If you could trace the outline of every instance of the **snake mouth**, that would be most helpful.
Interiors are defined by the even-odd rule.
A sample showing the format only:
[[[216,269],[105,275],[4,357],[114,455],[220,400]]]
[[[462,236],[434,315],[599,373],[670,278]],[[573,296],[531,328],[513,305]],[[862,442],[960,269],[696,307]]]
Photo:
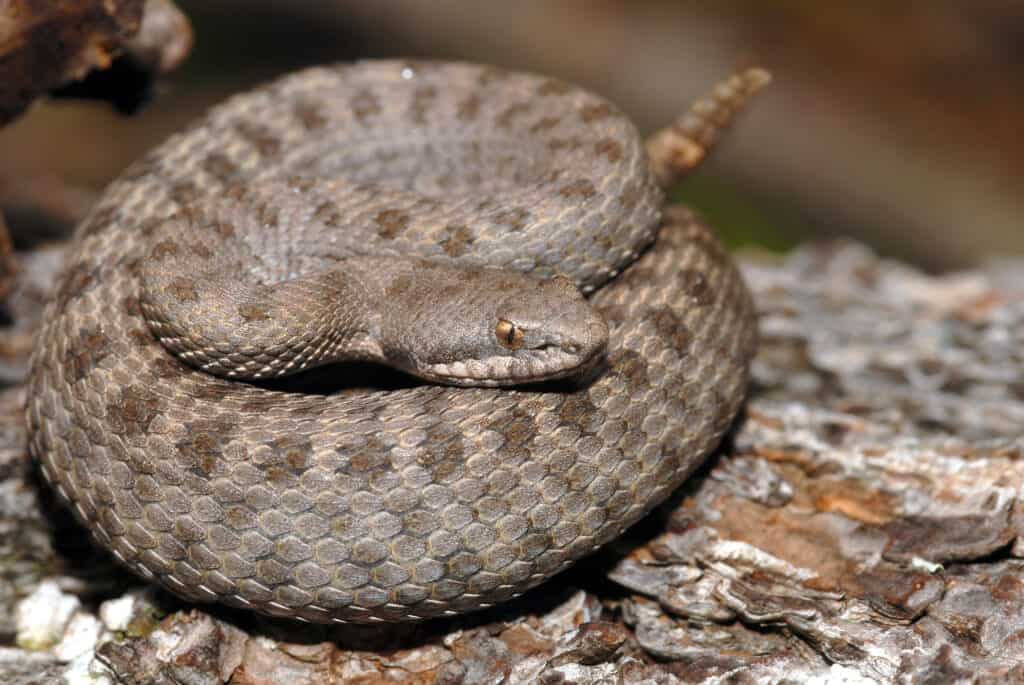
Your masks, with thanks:
[[[474,359],[428,365],[422,375],[430,380],[453,385],[492,387],[534,383],[561,378],[585,370],[596,355],[582,356],[553,345],[530,350],[521,351],[515,355],[496,355],[483,360]]]

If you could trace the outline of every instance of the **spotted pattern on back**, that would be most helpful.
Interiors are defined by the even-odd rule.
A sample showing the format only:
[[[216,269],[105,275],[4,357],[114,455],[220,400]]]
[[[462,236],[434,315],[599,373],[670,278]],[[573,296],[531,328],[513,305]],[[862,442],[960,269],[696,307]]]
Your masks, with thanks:
[[[318,622],[408,621],[475,610],[517,596],[622,533],[677,487],[717,443],[740,405],[755,337],[751,300],[735,269],[709,231],[684,209],[665,209],[633,126],[610,103],[559,81],[465,64],[370,62],[310,69],[231,99],[139,161],[111,186],[79,229],[70,259],[36,340],[27,394],[31,448],[47,478],[97,540],[136,572],[185,597]],[[139,271],[152,259],[189,266],[215,258],[245,230],[245,222],[202,209],[208,197],[226,198],[260,222],[279,226],[267,236],[294,235],[308,243],[330,235],[331,250],[384,250],[569,275],[589,291],[611,328],[607,356],[589,377],[566,389],[460,389],[416,384],[387,390],[352,387],[327,395],[261,387],[213,377],[179,362],[148,334],[138,300]],[[151,242],[167,224],[185,218],[206,226],[202,242]],[[171,285],[178,298],[195,297],[194,273],[185,269]],[[288,261],[264,257],[248,267],[270,273]],[[274,317],[273,311],[234,309],[239,320]],[[270,255],[291,249],[290,243],[268,239]],[[302,205],[274,201],[286,195],[303,197]]]

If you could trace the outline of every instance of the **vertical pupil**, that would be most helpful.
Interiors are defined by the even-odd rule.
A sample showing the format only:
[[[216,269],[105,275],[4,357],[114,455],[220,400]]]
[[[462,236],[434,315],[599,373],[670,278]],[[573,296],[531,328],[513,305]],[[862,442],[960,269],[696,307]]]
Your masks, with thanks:
[[[514,337],[516,330],[515,325],[510,325],[506,337],[507,342],[511,345],[514,341]]]

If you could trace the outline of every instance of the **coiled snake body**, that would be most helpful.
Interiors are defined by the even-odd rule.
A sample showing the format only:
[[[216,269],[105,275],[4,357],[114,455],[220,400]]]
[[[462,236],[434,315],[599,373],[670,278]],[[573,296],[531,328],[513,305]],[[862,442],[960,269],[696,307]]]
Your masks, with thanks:
[[[31,448],[45,475],[101,544],[137,572],[183,596],[318,622],[413,620],[474,610],[518,595],[621,533],[677,487],[719,440],[740,404],[755,337],[751,301],[731,261],[710,233],[681,208],[664,209],[656,177],[671,168],[685,125],[645,150],[630,122],[605,100],[555,80],[465,64],[370,62],[306,70],[230,100],[149,154],[112,185],[81,227],[36,341],[27,406]],[[327,394],[249,380],[281,376],[340,359],[381,360],[445,385],[388,381],[383,389],[351,381],[352,363],[328,368],[341,387]],[[476,387],[556,378],[581,373],[572,383],[508,388]],[[740,81],[718,96],[719,111],[743,95]]]

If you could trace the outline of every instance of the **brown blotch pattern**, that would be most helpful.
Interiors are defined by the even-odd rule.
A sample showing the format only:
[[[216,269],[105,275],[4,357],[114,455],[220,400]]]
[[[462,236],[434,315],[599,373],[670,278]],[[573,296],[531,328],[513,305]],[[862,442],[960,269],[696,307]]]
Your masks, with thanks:
[[[169,239],[165,239],[155,244],[151,250],[149,256],[152,261],[160,261],[179,254],[179,249],[177,243]]]
[[[390,462],[387,456],[388,448],[375,436],[370,436],[367,440],[348,456],[346,473],[359,474],[366,474],[382,470],[388,467]]]
[[[85,236],[97,233],[108,227],[116,224],[120,214],[120,210],[117,206],[109,205],[98,209],[91,214],[86,220],[80,230],[80,235]]]
[[[574,150],[578,149],[583,145],[583,141],[577,137],[571,137],[567,138],[559,138],[551,139],[548,143],[548,148],[553,151],[567,150]]]
[[[206,244],[199,242],[194,242],[189,245],[189,249],[193,254],[201,259],[209,259],[213,257],[213,252]]]
[[[238,166],[224,154],[215,152],[205,157],[202,163],[202,168],[212,176],[222,182],[227,182],[238,173]]]
[[[513,410],[512,418],[501,430],[507,448],[520,449],[524,448],[536,437],[538,430],[536,418],[525,409],[517,407]]]
[[[153,233],[158,228],[165,223],[166,220],[162,218],[150,217],[139,224],[136,230],[140,233],[147,236]],[[183,216],[181,212],[176,216]]]
[[[56,293],[55,297],[58,304],[58,308],[63,309],[71,301],[78,298],[95,286],[98,268],[90,262],[78,262],[68,269]]]
[[[436,86],[421,86],[414,92],[412,101],[409,108],[409,117],[415,124],[422,125],[426,123],[427,117],[427,113],[434,104],[437,98],[438,92]]]
[[[311,440],[307,437],[288,435],[273,439],[269,444],[274,456],[267,466],[278,466],[289,469],[296,474],[300,474],[312,464],[314,451]]]
[[[513,119],[529,111],[531,107],[529,103],[520,102],[511,104],[498,115],[495,120],[496,125],[503,128],[509,127],[512,123]]]
[[[224,198],[240,202],[245,200],[248,196],[248,188],[246,184],[239,182],[232,182],[222,189],[221,193]]]
[[[466,453],[463,435],[457,428],[447,423],[442,422],[434,425],[426,431],[426,438],[423,444],[422,451],[417,458],[417,463],[431,472],[435,482],[444,482],[457,473],[462,466]]]
[[[142,316],[141,306],[139,298],[134,295],[127,295],[122,300],[122,309],[127,316],[131,318],[138,318]]]
[[[684,269],[678,273],[676,277],[682,290],[689,298],[691,302],[699,306],[707,306],[713,303],[714,299],[714,293],[706,277],[701,271],[694,269]]]
[[[625,379],[632,388],[640,388],[649,386],[648,367],[646,362],[638,352],[628,349],[618,349],[609,354],[607,360],[610,373]]]
[[[512,231],[518,231],[524,229],[530,220],[532,216],[530,211],[521,207],[514,207],[499,212],[495,214],[494,219],[495,224],[503,226]]]
[[[167,355],[160,355],[153,359],[148,366],[148,370],[155,378],[160,379],[174,378],[180,375],[189,368],[181,362],[175,357]],[[150,335],[150,344],[156,343]]]
[[[580,109],[580,118],[585,123],[591,123],[614,116],[616,113],[615,109],[608,103],[599,103],[585,106]]]
[[[634,209],[643,195],[643,190],[639,185],[631,184],[624,187],[620,195],[620,203],[624,209]]]
[[[693,335],[683,320],[670,307],[657,307],[648,312],[645,318],[652,323],[661,337],[680,355],[688,353]]]
[[[530,412],[526,406],[513,406],[510,414],[503,413],[494,417],[486,424],[486,428],[500,434],[505,440],[503,459],[507,460],[526,455],[529,444],[537,435],[540,431],[535,414]]]
[[[106,408],[108,418],[112,423],[112,430],[121,433],[130,438],[148,434],[151,422],[161,412],[162,404],[158,396],[148,389],[135,385],[130,385],[122,388],[120,401],[109,403]]]
[[[337,227],[341,221],[341,214],[336,204],[330,201],[326,201],[318,205],[313,215],[313,219],[331,227]]]
[[[379,99],[371,90],[363,89],[355,94],[351,99],[352,114],[358,122],[364,123],[371,117],[378,115],[382,110]]]
[[[587,199],[593,198],[597,193],[596,189],[591,181],[584,179],[577,179],[564,186],[559,190],[559,194],[563,197],[568,199],[572,198]]]
[[[220,381],[215,382],[203,383],[196,383],[190,390],[190,396],[196,399],[218,403],[233,393],[233,388],[228,382]]]
[[[111,341],[98,329],[83,330],[79,333],[78,342],[65,351],[64,360],[65,376],[74,382],[83,379],[105,358],[111,353]]]
[[[568,395],[559,407],[559,418],[561,423],[576,426],[583,430],[591,418],[595,416],[598,410],[591,400],[587,398],[584,394]]]
[[[465,254],[468,250],[473,241],[473,236],[468,227],[462,224],[450,224],[444,228],[449,237],[441,241],[441,245],[445,253],[451,257],[457,257]]]
[[[240,121],[236,123],[235,128],[239,136],[255,148],[261,156],[268,157],[276,156],[280,151],[281,145],[281,141],[272,134],[266,127],[247,121]]]
[[[264,309],[251,303],[247,303],[239,306],[237,310],[240,317],[248,323],[256,321],[265,321],[271,318],[268,312]]]
[[[410,216],[407,212],[397,209],[387,209],[379,212],[374,219],[378,227],[377,233],[382,239],[389,240],[393,240],[401,233],[406,230],[411,220]]]
[[[233,438],[233,424],[223,420],[204,420],[185,424],[186,434],[184,438],[176,443],[181,465],[199,475],[209,476],[216,472],[224,457],[224,450],[230,443]]]
[[[169,192],[170,197],[178,204],[184,207],[192,204],[199,198],[201,194],[194,183],[190,181],[180,181],[175,183],[170,187]]]
[[[235,233],[235,229],[233,225],[225,222],[217,222],[212,227],[214,233],[222,239],[228,239],[234,237]]]
[[[540,119],[532,125],[530,129],[531,133],[536,133],[554,128],[561,120],[561,118],[556,116],[548,116]]]
[[[547,79],[539,85],[536,92],[540,96],[563,95],[568,93],[572,90],[572,86],[565,82],[557,79]]]
[[[177,299],[180,302],[193,302],[198,300],[198,293],[193,280],[183,277],[176,277],[166,288],[167,292]]]
[[[594,149],[596,154],[606,156],[609,162],[617,162],[622,159],[623,153],[621,144],[615,140],[606,138],[596,142]]]
[[[125,271],[133,278],[138,278],[142,272],[143,257],[129,259],[125,264]]]
[[[475,119],[479,112],[481,105],[481,98],[475,94],[471,94],[457,104],[456,117],[461,121],[470,121]]]
[[[280,213],[280,208],[276,205],[267,202],[261,204],[254,208],[258,217],[260,222],[266,227],[276,227],[279,225]]]
[[[131,329],[128,334],[134,344],[140,347],[146,347],[155,343],[158,344],[150,332],[148,328],[140,327]]]
[[[327,119],[322,113],[318,105],[309,101],[300,101],[293,107],[293,113],[296,119],[305,130],[310,131],[322,128],[326,125]]]

